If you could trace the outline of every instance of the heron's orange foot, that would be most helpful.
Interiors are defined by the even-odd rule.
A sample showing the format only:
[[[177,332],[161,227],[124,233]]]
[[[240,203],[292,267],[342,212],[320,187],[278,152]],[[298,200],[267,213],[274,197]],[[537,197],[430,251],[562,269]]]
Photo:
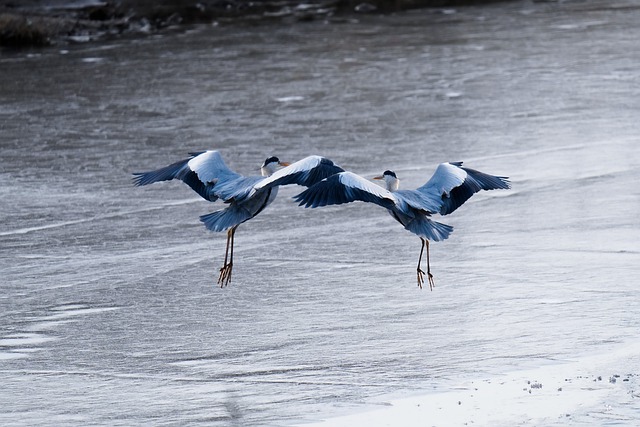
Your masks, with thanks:
[[[234,263],[228,263],[223,266],[220,270],[220,272],[217,284],[222,288],[226,286],[227,286],[231,279],[233,264]]]
[[[431,292],[435,286],[434,278],[432,274],[429,272],[427,272],[429,285],[430,287]]]
[[[424,283],[424,276],[425,272],[419,268],[417,270],[417,278],[418,286],[421,290]]]

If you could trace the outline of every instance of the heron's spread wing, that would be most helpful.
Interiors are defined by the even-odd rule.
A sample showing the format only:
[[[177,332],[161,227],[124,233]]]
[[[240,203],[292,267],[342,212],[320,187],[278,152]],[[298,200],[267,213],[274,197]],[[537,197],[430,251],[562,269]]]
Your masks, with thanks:
[[[191,153],[191,158],[179,161],[167,166],[150,172],[134,173],[134,185],[146,185],[156,182],[176,179],[180,179],[205,199],[213,202],[219,197],[226,201],[228,193],[238,192],[238,185],[249,185],[249,189],[255,183],[255,179],[251,181],[250,185],[243,182],[244,177],[228,168],[224,162],[219,152],[215,151],[206,151],[198,153]]]
[[[462,167],[462,162],[443,163],[438,166],[434,174],[427,183],[415,190],[421,194],[424,200],[423,208],[431,212],[438,212],[442,215],[450,214],[463,204],[474,194],[482,190],[505,189],[511,188],[507,177],[489,175],[473,169]]]
[[[242,177],[241,175],[233,171],[227,167],[219,152],[217,151],[209,150],[197,155],[188,161],[188,165],[191,170],[196,173],[198,177],[204,184],[213,183],[217,183],[223,181],[231,181]]]
[[[248,195],[249,198],[257,191],[276,186],[292,184],[296,184],[309,187],[326,178],[337,173],[345,171],[342,168],[336,165],[329,159],[321,156],[313,155],[305,158],[277,171],[269,177],[257,183]]]
[[[134,178],[133,176],[134,185],[138,186],[142,186],[161,181],[165,181],[175,179],[181,179],[181,176],[190,170],[187,165],[190,159],[186,159],[171,164],[165,167],[155,170],[147,172],[133,172]],[[198,181],[197,176],[193,177]]]
[[[395,205],[396,200],[392,193],[373,183],[351,172],[340,172],[322,180],[293,198],[302,206],[315,208],[316,207],[341,204],[356,201],[361,201],[378,204],[390,210]]]
[[[236,178],[227,180],[220,179],[213,188],[215,195],[226,201],[234,200],[236,202],[241,202],[246,200],[248,194],[256,184],[264,180],[264,176],[251,176],[245,177],[240,175]]]
[[[157,182],[177,179],[181,180],[187,184],[203,198],[210,201],[214,201],[218,198],[211,191],[213,185],[202,182],[196,173],[189,166],[189,162],[195,158],[194,157],[179,161],[159,169],[147,172],[142,172],[134,173],[134,185],[139,186],[148,185]],[[197,156],[201,153],[193,153],[192,156]]]
[[[249,190],[258,182],[263,179],[261,176],[250,176],[246,177],[235,172],[228,168],[218,151],[206,151],[191,159],[188,164],[189,168],[193,170],[201,181],[206,184],[211,186],[210,192],[225,201],[228,201]]]

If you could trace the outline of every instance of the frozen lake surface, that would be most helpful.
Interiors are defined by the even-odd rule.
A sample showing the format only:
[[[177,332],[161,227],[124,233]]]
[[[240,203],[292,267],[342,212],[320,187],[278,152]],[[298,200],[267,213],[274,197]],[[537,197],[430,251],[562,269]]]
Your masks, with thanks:
[[[363,16],[356,22],[234,27],[200,26],[178,33],[0,56],[0,195],[0,424],[5,426],[134,425],[289,426],[367,411],[389,401],[408,418],[397,424],[452,425],[468,423],[498,425],[637,425],[640,421],[640,300],[637,289],[640,270],[640,3],[632,1],[571,1],[556,3],[516,3],[442,11],[422,10],[395,16]],[[464,160],[468,166],[512,178],[513,190],[478,194],[444,221],[456,228],[450,239],[430,246],[436,290],[418,290],[414,276],[420,240],[404,230],[381,208],[359,203],[314,210],[297,209],[291,198],[300,188],[284,188],[270,208],[237,230],[234,277],[228,289],[215,286],[225,247],[225,235],[207,232],[197,218],[215,209],[180,182],[133,188],[130,173],[158,168],[202,149],[219,149],[232,169],[252,175],[267,156],[276,155],[287,162],[318,153],[367,178],[393,168],[407,189],[425,183],[439,162]],[[416,402],[400,399],[423,395],[423,405],[441,403],[445,415],[416,410]],[[548,409],[531,416],[537,405],[521,404],[531,395]]]

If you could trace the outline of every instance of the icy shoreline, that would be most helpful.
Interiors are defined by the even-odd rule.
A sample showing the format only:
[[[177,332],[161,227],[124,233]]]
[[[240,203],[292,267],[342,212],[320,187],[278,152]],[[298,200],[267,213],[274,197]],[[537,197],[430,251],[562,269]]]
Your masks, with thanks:
[[[507,373],[503,376],[466,380],[435,392],[422,395],[377,402],[383,407],[327,419],[323,421],[298,425],[302,427],[341,427],[364,425],[372,427],[393,426],[443,426],[486,425],[496,426],[533,425],[565,425],[569,423],[603,423],[609,421],[624,423],[637,419],[640,406],[639,374],[636,369],[640,364],[640,343],[622,345],[610,351],[531,369]]]

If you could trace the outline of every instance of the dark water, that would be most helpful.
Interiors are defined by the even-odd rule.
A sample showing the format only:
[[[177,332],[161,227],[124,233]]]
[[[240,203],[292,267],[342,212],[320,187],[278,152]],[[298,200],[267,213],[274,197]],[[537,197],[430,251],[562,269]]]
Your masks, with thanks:
[[[182,33],[24,53],[2,53],[0,60],[0,220],[0,422],[4,425],[282,425],[315,420],[358,407],[383,394],[399,395],[443,387],[458,379],[522,369],[616,349],[639,338],[640,206],[640,49],[640,5],[636,2],[521,3],[445,11],[418,11],[395,16],[366,17],[342,24],[315,22],[288,26],[196,27]],[[440,161],[464,160],[470,167],[512,177],[514,190],[478,195],[445,221],[457,229],[448,241],[432,245],[431,258],[437,286],[434,292],[417,289],[414,276],[420,240],[400,228],[381,208],[359,204],[314,210],[297,209],[290,198],[298,189],[285,187],[271,207],[237,231],[234,279],[226,290],[214,286],[224,253],[225,235],[206,232],[197,217],[214,209],[179,182],[134,189],[129,174],[162,166],[202,149],[218,149],[233,169],[251,175],[270,154],[289,161],[319,153],[366,177],[394,168],[406,189],[423,184]]]

